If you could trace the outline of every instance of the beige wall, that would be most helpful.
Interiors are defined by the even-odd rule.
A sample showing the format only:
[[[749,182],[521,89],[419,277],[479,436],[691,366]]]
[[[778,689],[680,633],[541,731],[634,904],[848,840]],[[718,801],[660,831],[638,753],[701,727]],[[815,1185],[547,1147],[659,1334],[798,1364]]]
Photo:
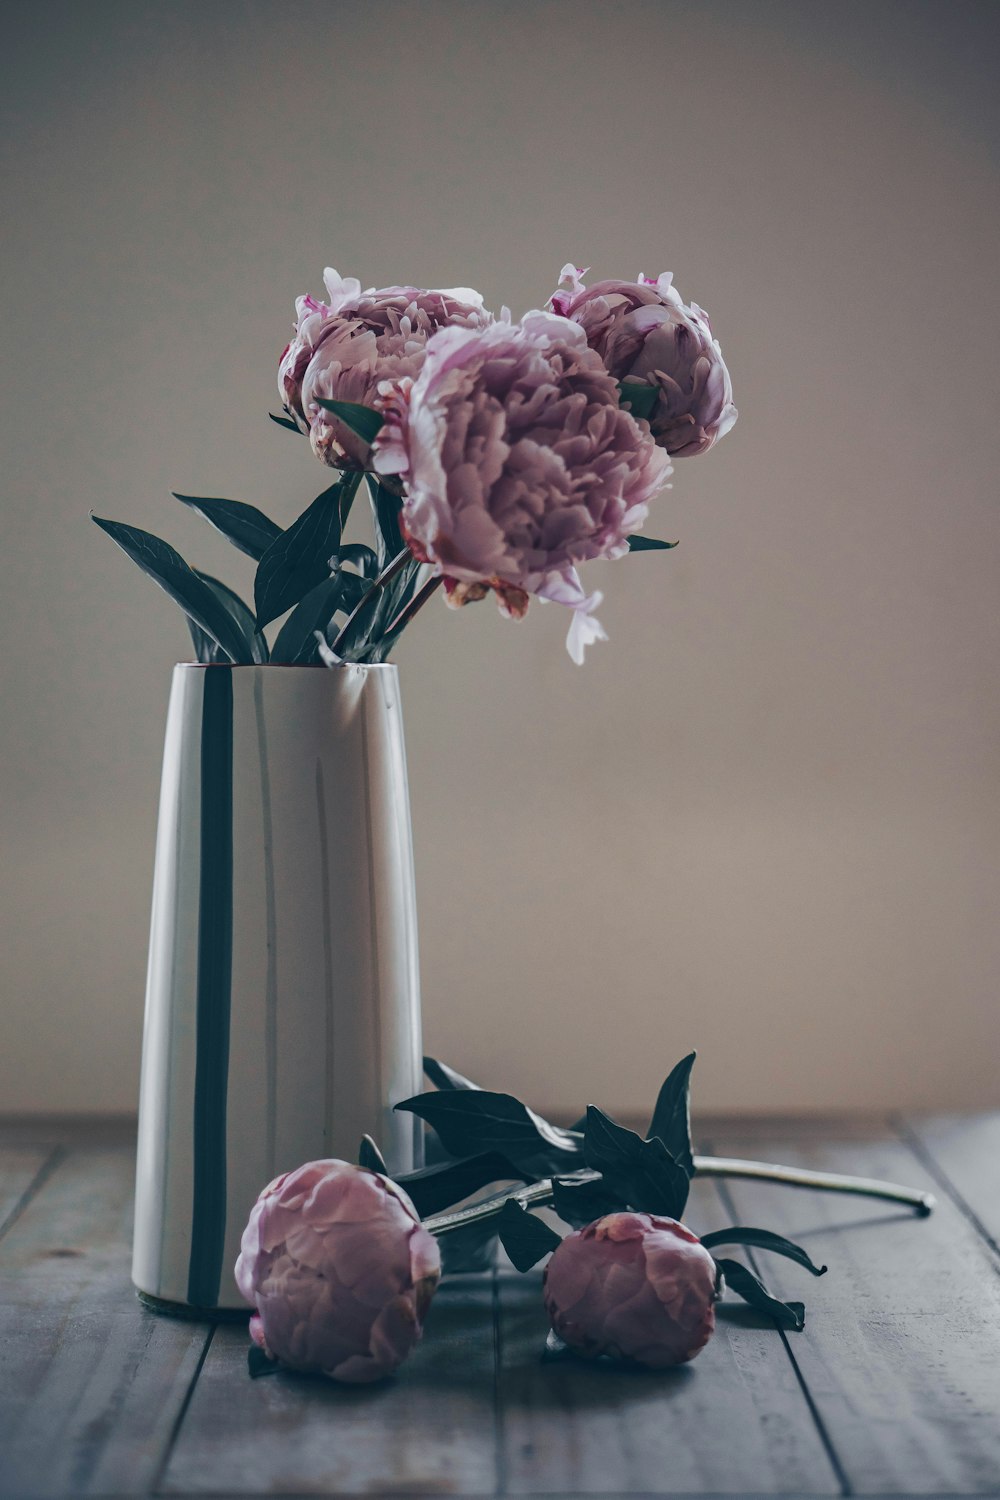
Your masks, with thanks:
[[[696,1101],[714,1108],[997,1104],[998,869],[997,112],[990,85],[1000,10],[976,3],[478,3],[94,3],[8,6],[3,87],[5,244],[0,265],[9,358],[3,402],[3,841],[4,1043],[0,1053],[0,1109],[130,1109],[135,1097],[159,753],[170,663],[188,651],[180,616],[85,519],[89,507],[167,534],[189,556],[244,583],[250,567],[169,498],[170,488],[248,499],[288,521],[324,483],[318,464],[264,418],[295,292],[318,290],[326,262],[367,282],[471,283],[518,312],[543,300],[567,258],[611,276],[673,269],[683,293],[709,307],[735,378],[740,424],[707,460],[681,463],[650,530],[682,541],[677,552],[593,567],[611,639],[578,671],[564,654],[562,612],[537,608],[520,628],[483,609],[426,611],[401,650],[411,760],[428,1045],[474,1075],[552,1106],[641,1107],[682,1049],[701,1048]]]

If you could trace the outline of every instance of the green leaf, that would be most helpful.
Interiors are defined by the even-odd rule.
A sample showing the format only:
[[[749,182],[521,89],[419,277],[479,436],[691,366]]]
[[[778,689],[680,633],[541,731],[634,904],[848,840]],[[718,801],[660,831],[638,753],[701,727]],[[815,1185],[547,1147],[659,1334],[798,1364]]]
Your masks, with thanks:
[[[192,620],[190,616],[186,616],[186,621],[191,637],[197,661],[202,664],[223,664],[229,660],[220,650],[216,642],[209,636]]]
[[[336,416],[369,445],[384,425],[385,418],[373,408],[357,403],[316,398],[316,405]]]
[[[174,498],[199,514],[241,551],[258,561],[282,533],[281,528],[255,507],[244,503],[225,499],[191,497],[174,492]]]
[[[623,381],[619,383],[620,404],[628,407],[634,418],[649,420],[656,406],[659,396],[659,388],[644,382]]]
[[[801,1302],[783,1302],[772,1295],[758,1278],[741,1262],[721,1258],[716,1263],[726,1279],[728,1286],[753,1307],[769,1315],[779,1327],[802,1331],[805,1320],[805,1307]]]
[[[400,523],[402,504],[400,497],[379,480],[377,476],[368,473],[366,477],[369,492],[376,535],[376,547],[379,572],[406,547]]]
[[[441,1061],[430,1056],[423,1056],[423,1071],[439,1090],[477,1090],[481,1087]]]
[[[456,1161],[428,1167],[394,1178],[412,1199],[421,1217],[440,1212],[492,1183],[510,1181],[528,1181],[529,1175],[499,1151],[488,1151]]]
[[[608,1188],[602,1179],[597,1181],[578,1181],[553,1179],[552,1186],[554,1208],[560,1219],[576,1228],[581,1228],[610,1213],[619,1212],[627,1208],[625,1200]]]
[[[363,577],[368,580],[374,579],[378,572],[378,561],[375,553],[372,548],[360,543],[352,543],[341,546],[338,550],[336,556],[340,563],[351,563],[359,568]]]
[[[689,1175],[658,1138],[643,1140],[634,1132],[618,1124],[594,1106],[588,1106],[583,1145],[583,1153],[587,1166],[602,1173],[605,1185],[610,1191],[621,1196],[633,1209],[678,1219],[683,1213],[689,1190]]]
[[[690,1127],[690,1074],[697,1055],[693,1050],[673,1068],[661,1087],[646,1138],[659,1138],[673,1157],[691,1177],[694,1172]]]
[[[359,1149],[358,1161],[360,1166],[385,1176],[389,1176],[388,1167],[377,1144],[370,1135],[366,1134],[362,1139]]]
[[[228,612],[247,643],[253,662],[257,664],[266,664],[269,659],[269,653],[265,637],[257,631],[253,614],[241,598],[223,582],[198,570],[194,570],[199,578],[215,592],[220,602]]]
[[[467,1224],[440,1237],[439,1242],[442,1261],[442,1271],[443,1275],[490,1272],[494,1269],[497,1256],[498,1239],[494,1219]]]
[[[280,1365],[277,1361],[271,1360],[257,1344],[251,1344],[248,1353],[248,1371],[251,1378],[256,1379],[275,1374],[281,1369]]]
[[[274,540],[260,559],[254,585],[257,624],[260,629],[304,598],[307,593],[330,574],[329,559],[339,546],[341,534],[341,486],[339,481],[320,494],[294,523]]]
[[[283,428],[299,435],[304,435],[300,427],[294,421],[287,417],[277,415],[272,413],[268,413],[270,420]]]
[[[723,1244],[740,1244],[770,1251],[787,1257],[817,1277],[827,1273],[828,1266],[817,1266],[803,1248],[779,1235],[767,1230],[748,1226],[732,1226],[727,1229],[712,1232],[701,1237],[702,1243],[707,1249]]]
[[[627,537],[629,552],[639,552],[653,550],[670,550],[677,546],[677,542],[671,543],[637,534],[632,534]]]
[[[339,573],[324,579],[308,592],[283,623],[275,639],[270,658],[275,663],[305,665],[318,661],[316,631],[325,634],[341,604],[343,591],[342,582],[343,575]]]
[[[544,1176],[548,1169],[567,1171],[580,1166],[580,1144],[573,1137],[539,1117],[513,1096],[484,1090],[456,1090],[423,1093],[396,1105],[396,1109],[415,1113],[431,1125],[448,1151],[457,1156],[494,1150],[502,1152],[520,1167]]]
[[[523,1272],[530,1270],[540,1260],[560,1245],[561,1237],[548,1225],[527,1211],[514,1199],[508,1199],[495,1222],[501,1243],[517,1270]]]
[[[214,641],[229,662],[248,664],[252,661],[249,646],[236,626],[229,611],[220,601],[214,590],[200,578],[171,546],[153,535],[138,528],[100,518],[95,515],[93,521],[114,540],[130,558],[170,596],[199,628]]]

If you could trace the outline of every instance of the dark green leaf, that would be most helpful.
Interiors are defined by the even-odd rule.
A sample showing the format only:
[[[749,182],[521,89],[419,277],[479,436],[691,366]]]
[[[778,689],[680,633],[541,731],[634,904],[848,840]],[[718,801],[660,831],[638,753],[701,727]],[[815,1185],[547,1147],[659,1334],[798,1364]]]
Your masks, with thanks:
[[[256,1379],[277,1373],[281,1367],[277,1361],[271,1360],[257,1344],[251,1344],[248,1353],[248,1371],[251,1378]]]
[[[623,381],[619,383],[620,403],[628,407],[635,418],[649,420],[656,406],[659,395],[659,387],[643,382]]]
[[[341,534],[340,487],[339,482],[322,493],[291,526],[274,540],[260,559],[254,586],[257,623],[260,629],[304,598],[307,593],[330,574],[329,559],[339,546]]]
[[[817,1277],[827,1273],[827,1266],[817,1266],[802,1247],[768,1230],[746,1226],[732,1226],[727,1229],[712,1232],[702,1237],[702,1244],[709,1249],[721,1244],[740,1244],[771,1251],[791,1259]]]
[[[520,1101],[510,1095],[483,1090],[456,1090],[423,1093],[397,1105],[397,1109],[413,1112],[428,1122],[439,1135],[446,1149],[457,1156],[494,1150],[502,1152],[520,1167],[544,1176],[547,1169],[567,1171],[580,1166],[580,1147],[576,1140],[533,1113]]]
[[[255,507],[244,503],[225,499],[191,497],[174,492],[174,498],[199,514],[241,551],[258,561],[282,533],[280,527]]]
[[[367,579],[374,579],[378,572],[378,563],[376,555],[372,548],[360,543],[350,543],[340,547],[335,555],[340,563],[350,563],[358,567],[362,575]]]
[[[225,664],[229,659],[220,649],[215,641],[209,636],[192,620],[190,616],[186,616],[186,621],[191,637],[197,661],[203,664]]]
[[[581,1228],[610,1213],[623,1211],[628,1206],[625,1200],[609,1189],[602,1179],[593,1181],[563,1181],[553,1178],[553,1206],[560,1219],[576,1228]]]
[[[673,1068],[661,1087],[646,1138],[659,1138],[674,1158],[690,1176],[694,1173],[690,1128],[690,1075],[697,1054],[693,1050]]]
[[[440,1237],[439,1244],[442,1261],[442,1271],[444,1275],[488,1272],[493,1270],[497,1256],[498,1239],[494,1219],[467,1224]]]
[[[201,579],[169,544],[141,529],[93,516],[94,522],[113,539],[139,567],[151,577],[218,646],[227,660],[248,665],[252,659],[249,646],[212,588]]]
[[[223,582],[198,570],[194,570],[199,578],[213,590],[221,603],[227,610],[246,641],[254,664],[266,664],[269,659],[269,654],[266,640],[263,635],[256,630],[253,614],[241,598]]]
[[[561,1238],[551,1227],[527,1211],[515,1199],[508,1199],[495,1222],[501,1243],[516,1269],[522,1272],[528,1271],[541,1259],[559,1246]]]
[[[385,418],[374,409],[358,403],[316,398],[316,404],[334,415],[369,445],[384,425]]]
[[[441,1061],[430,1056],[423,1056],[423,1070],[426,1075],[439,1090],[478,1090],[480,1086],[476,1084]]]
[[[342,601],[342,573],[323,580],[307,593],[301,601],[290,613],[276,636],[271,653],[271,660],[276,663],[306,665],[318,661],[316,631],[324,635]]]
[[[396,558],[406,545],[403,536],[400,523],[402,504],[400,497],[380,481],[377,476],[368,473],[367,478],[376,535],[376,547],[379,571],[385,568],[392,559]]]
[[[753,1307],[768,1314],[781,1327],[801,1331],[804,1326],[805,1316],[804,1304],[800,1302],[783,1302],[771,1295],[761,1281],[742,1263],[728,1259],[721,1259],[716,1262],[725,1277],[728,1286]]]
[[[689,1175],[658,1138],[643,1141],[637,1134],[615,1122],[594,1106],[589,1106],[583,1142],[583,1153],[587,1166],[602,1173],[607,1190],[622,1197],[635,1210],[680,1219],[686,1204],[689,1187]]]
[[[360,1166],[386,1176],[390,1176],[386,1163],[378,1146],[371,1136],[366,1134],[362,1139],[359,1150],[358,1162]]]
[[[677,546],[677,542],[671,543],[637,534],[632,534],[627,537],[629,552],[638,552],[652,550],[670,550]]]
[[[394,1179],[409,1195],[422,1218],[440,1212],[492,1183],[508,1181],[528,1181],[530,1176],[500,1152],[489,1151],[455,1161],[423,1168]]]
[[[277,415],[272,413],[268,413],[270,420],[283,428],[299,435],[303,435],[300,427],[294,421],[287,417]]]

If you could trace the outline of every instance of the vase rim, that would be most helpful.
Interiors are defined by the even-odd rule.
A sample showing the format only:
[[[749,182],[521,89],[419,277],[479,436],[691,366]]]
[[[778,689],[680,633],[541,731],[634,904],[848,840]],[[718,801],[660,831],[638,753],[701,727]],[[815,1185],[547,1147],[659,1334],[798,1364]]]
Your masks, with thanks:
[[[322,663],[289,663],[277,662],[255,663],[239,663],[229,662],[207,663],[188,661],[175,662],[176,667],[197,670],[222,669],[234,671],[278,669],[283,670],[333,672],[349,669],[369,671],[388,672],[397,670],[397,662],[375,663],[342,662],[334,666],[328,666]]]

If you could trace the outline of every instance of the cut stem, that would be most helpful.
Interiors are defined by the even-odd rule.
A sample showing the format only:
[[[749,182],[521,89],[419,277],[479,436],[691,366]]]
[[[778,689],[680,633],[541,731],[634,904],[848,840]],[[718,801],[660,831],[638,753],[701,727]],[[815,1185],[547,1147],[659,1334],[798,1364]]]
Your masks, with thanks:
[[[838,1192],[905,1204],[921,1216],[928,1216],[935,1205],[934,1196],[930,1193],[874,1179],[815,1171],[762,1162],[707,1156],[696,1156],[694,1160],[697,1176],[735,1177],[777,1182],[786,1185],[822,1191]],[[514,1188],[494,1194],[466,1208],[430,1216],[424,1226],[437,1236],[450,1233],[474,1223],[483,1222],[497,1216],[508,1199],[512,1198],[526,1208],[547,1206],[553,1202],[552,1180],[547,1178],[528,1186]],[[564,1180],[595,1181],[600,1174],[590,1171],[566,1173]]]

